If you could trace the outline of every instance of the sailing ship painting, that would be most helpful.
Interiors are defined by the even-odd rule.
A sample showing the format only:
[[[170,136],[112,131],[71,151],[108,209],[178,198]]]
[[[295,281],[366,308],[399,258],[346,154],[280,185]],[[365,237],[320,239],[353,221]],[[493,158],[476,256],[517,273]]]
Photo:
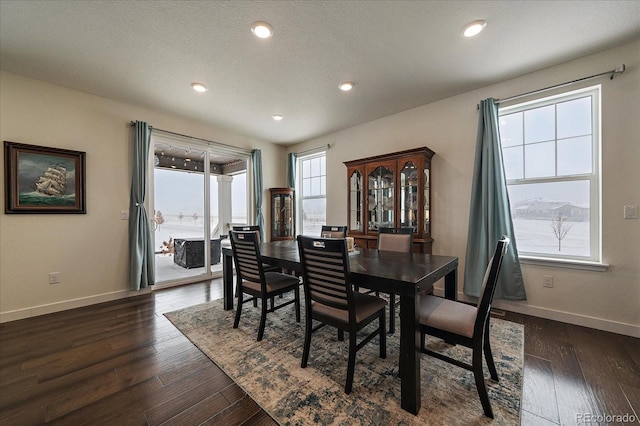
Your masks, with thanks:
[[[11,213],[27,212],[38,213],[85,213],[84,206],[84,159],[85,153],[74,151],[5,142],[5,156],[9,156],[11,163],[11,171],[10,175],[12,195],[9,200],[11,204]]]
[[[39,179],[33,183],[33,187],[38,193],[50,196],[61,197],[65,195],[67,175],[67,168],[60,164],[48,166],[43,175],[39,177]]]
[[[55,156],[23,152],[18,157],[18,166],[21,173],[19,177],[20,192],[19,197],[19,203],[34,206],[75,206],[74,173],[74,160]]]

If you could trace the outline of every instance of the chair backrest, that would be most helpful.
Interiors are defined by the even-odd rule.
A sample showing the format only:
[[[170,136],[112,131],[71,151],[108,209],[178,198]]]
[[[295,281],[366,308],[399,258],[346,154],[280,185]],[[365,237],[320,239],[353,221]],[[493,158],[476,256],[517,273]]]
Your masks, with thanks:
[[[504,236],[498,242],[494,254],[487,267],[484,277],[480,295],[477,306],[477,315],[474,330],[474,334],[481,331],[484,324],[489,315],[492,301],[495,291],[502,262],[510,241],[508,237]]]
[[[351,301],[353,298],[352,287],[349,281],[349,266],[346,239],[329,239],[298,236],[298,248],[303,271],[303,281],[308,304],[312,301],[335,308],[349,311],[353,305]],[[349,317],[353,317],[351,311]]]
[[[259,240],[259,234],[255,231],[233,231],[229,231],[234,261],[239,284],[246,280],[251,282],[260,283],[263,291],[265,290],[264,285],[264,273],[262,265],[260,261]]]
[[[321,229],[321,234],[319,235],[323,238],[345,238],[347,231],[347,226],[333,226],[323,225]]]
[[[413,234],[380,233],[378,235],[377,249],[381,251],[388,251],[401,252],[412,253],[412,242]]]
[[[261,230],[259,225],[240,225],[236,226],[233,226],[232,229],[234,231],[239,231],[250,232],[248,231],[256,232],[258,236],[258,243],[260,243],[260,232]]]

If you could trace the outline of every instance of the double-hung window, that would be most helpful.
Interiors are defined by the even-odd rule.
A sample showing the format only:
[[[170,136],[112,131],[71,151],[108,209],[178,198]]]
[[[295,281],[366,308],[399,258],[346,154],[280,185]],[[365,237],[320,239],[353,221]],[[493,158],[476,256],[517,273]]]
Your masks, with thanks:
[[[595,86],[521,104],[500,108],[500,134],[512,216],[519,251],[522,257],[545,258],[578,261],[601,262],[601,219],[600,164],[600,86]]]
[[[298,158],[299,182],[297,189],[299,204],[298,217],[301,223],[301,232],[298,234],[307,235],[319,235],[322,227],[326,222],[326,153],[323,151]]]

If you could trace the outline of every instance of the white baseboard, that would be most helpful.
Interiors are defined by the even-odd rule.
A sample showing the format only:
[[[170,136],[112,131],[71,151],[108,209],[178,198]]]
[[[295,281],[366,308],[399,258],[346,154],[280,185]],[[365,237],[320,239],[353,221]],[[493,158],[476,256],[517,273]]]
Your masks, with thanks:
[[[0,323],[8,322],[28,318],[92,305],[138,295],[146,294],[151,292],[151,288],[146,288],[139,291],[134,291],[124,290],[92,296],[37,306],[16,310],[4,312],[0,312]]]
[[[519,313],[536,317],[548,319],[571,324],[634,337],[640,337],[640,326],[577,314],[529,305],[512,301],[497,299],[493,301],[493,307],[507,311]],[[458,293],[458,300],[475,302],[476,301],[462,293]],[[435,288],[433,293],[440,296],[444,296],[444,290]]]

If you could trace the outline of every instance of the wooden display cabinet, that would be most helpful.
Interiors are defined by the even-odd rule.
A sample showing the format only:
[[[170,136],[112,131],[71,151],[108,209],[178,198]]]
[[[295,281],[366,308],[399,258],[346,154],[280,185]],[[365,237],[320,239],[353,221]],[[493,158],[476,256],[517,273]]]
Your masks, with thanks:
[[[271,241],[284,240],[293,240],[295,236],[295,213],[294,192],[294,188],[270,188],[271,200]]]
[[[348,207],[348,235],[354,237],[357,246],[375,248],[377,244],[378,229],[384,227],[413,229],[414,251],[422,253],[432,253],[431,223],[431,160],[434,154],[429,148],[423,147],[415,149],[344,162],[347,167]]]

